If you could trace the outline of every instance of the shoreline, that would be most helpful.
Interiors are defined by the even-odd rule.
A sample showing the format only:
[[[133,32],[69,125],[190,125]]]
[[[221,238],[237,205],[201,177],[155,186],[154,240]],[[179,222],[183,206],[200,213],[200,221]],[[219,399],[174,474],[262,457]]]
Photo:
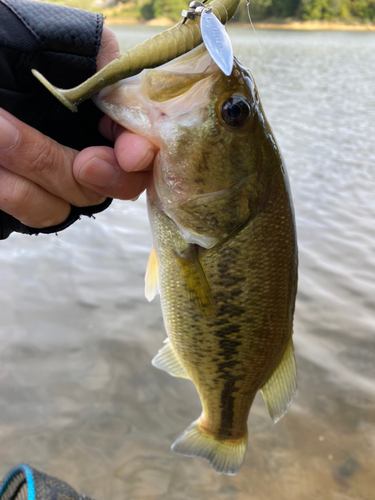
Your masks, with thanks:
[[[337,22],[323,21],[291,21],[269,22],[263,21],[265,22],[254,22],[253,24],[255,29],[284,30],[317,31],[375,31],[375,24],[359,24],[354,23],[350,24]],[[109,25],[142,25],[160,27],[170,27],[176,24],[176,22],[164,17],[157,18],[143,22],[134,17],[122,17],[124,18],[106,16],[105,19],[105,23]],[[249,23],[230,23],[231,27],[237,26],[243,28],[250,28],[253,26]]]
[[[253,23],[256,29],[287,30],[316,31],[375,31],[375,24],[344,23],[327,21],[286,21],[281,23],[273,22],[259,22]],[[249,24],[245,24],[244,26],[252,26]]]

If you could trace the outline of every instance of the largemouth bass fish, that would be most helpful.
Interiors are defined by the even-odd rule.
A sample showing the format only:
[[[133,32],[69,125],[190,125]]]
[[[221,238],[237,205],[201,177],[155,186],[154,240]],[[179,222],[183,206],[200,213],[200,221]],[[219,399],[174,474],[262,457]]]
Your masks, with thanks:
[[[292,325],[297,284],[297,249],[293,207],[284,163],[270,127],[265,117],[253,77],[235,58],[231,76],[226,76],[219,70],[204,47],[200,47],[157,69],[143,71],[140,75],[124,80],[101,91],[94,101],[105,113],[127,128],[148,138],[160,149],[155,161],[153,186],[148,190],[149,215],[154,243],[146,274],[146,297],[151,300],[159,289],[168,339],[153,361],[153,365],[175,376],[192,380],[201,398],[202,413],[172,445],[172,450],[181,454],[206,458],[218,473],[236,474],[242,466],[247,446],[247,419],[255,395],[260,389],[272,419],[276,422],[288,409],[296,388],[296,370],[292,337]]]

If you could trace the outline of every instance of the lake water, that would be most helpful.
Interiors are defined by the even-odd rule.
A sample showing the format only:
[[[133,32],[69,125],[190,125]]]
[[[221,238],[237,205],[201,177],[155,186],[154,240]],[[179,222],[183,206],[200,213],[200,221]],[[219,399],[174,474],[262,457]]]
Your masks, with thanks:
[[[143,294],[143,278],[151,242],[144,197],[135,202],[117,202],[95,220],[83,220],[57,236],[30,237],[14,235],[1,244],[0,263],[0,475],[19,462],[26,462],[47,473],[62,478],[79,491],[99,500],[249,500],[373,500],[375,488],[375,139],[375,37],[374,33],[258,31],[230,28],[235,55],[254,73],[267,115],[284,154],[291,181],[297,221],[300,257],[299,288],[295,319],[295,344],[299,378],[297,396],[287,415],[274,426],[259,395],[249,417],[249,446],[243,469],[236,477],[216,476],[205,460],[174,455],[169,448],[174,439],[200,414],[200,404],[192,383],[174,378],[152,367],[150,362],[165,337],[159,302],[147,303]],[[124,50],[161,30],[157,28],[114,27]]]

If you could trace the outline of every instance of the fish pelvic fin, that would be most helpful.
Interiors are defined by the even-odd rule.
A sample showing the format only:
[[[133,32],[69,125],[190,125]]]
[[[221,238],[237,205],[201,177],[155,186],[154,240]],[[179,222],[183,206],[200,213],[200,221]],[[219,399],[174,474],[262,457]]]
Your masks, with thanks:
[[[292,402],[297,387],[296,376],[297,378],[293,341],[291,337],[283,357],[277,368],[266,383],[261,389],[262,395],[271,417],[275,423],[282,418],[282,417],[287,411]]]
[[[165,341],[165,345],[159,350],[158,354],[154,357],[152,361],[152,365],[157,368],[165,371],[172,376],[187,379],[191,379],[176,354],[171,343],[168,338]]]
[[[152,246],[147,265],[145,277],[145,296],[148,301],[152,301],[159,292],[158,279],[158,262],[154,246]]]
[[[188,456],[194,456],[206,458],[209,462],[212,468],[219,474],[236,475],[242,466],[247,447],[247,432],[241,439],[220,439],[206,432],[202,427],[199,419],[194,422],[176,439],[171,448],[173,452]]]

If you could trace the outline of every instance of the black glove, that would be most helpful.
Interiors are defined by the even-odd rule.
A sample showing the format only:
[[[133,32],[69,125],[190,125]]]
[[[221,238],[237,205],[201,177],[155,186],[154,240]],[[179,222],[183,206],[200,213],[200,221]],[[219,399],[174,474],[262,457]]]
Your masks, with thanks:
[[[58,87],[69,88],[78,85],[96,72],[96,58],[100,47],[104,16],[77,9],[27,0],[0,0],[0,106],[21,120],[64,145],[79,150],[89,146],[100,145],[112,145],[99,134],[97,127],[102,114],[91,101],[86,101],[81,105],[78,113],[72,113],[66,108],[32,75],[31,70],[35,68]],[[96,206],[83,208],[73,207],[67,220],[63,223],[53,227],[41,229],[30,228],[11,216],[0,211],[0,239],[5,239],[14,231],[26,234],[53,233],[64,229],[84,215],[92,216],[108,207],[112,200],[108,198],[104,203]]]

